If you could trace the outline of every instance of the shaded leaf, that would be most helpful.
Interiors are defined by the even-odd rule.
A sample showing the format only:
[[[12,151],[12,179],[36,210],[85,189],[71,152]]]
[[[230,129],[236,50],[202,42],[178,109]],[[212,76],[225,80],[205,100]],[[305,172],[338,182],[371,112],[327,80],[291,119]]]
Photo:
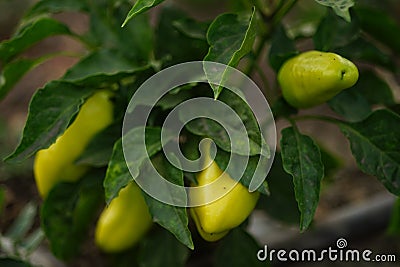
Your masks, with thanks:
[[[206,40],[197,38],[189,37],[186,31],[183,31],[182,27],[176,27],[176,24],[182,23],[183,20],[192,20],[186,16],[187,14],[172,7],[163,7],[158,18],[159,21],[156,29],[155,38],[155,53],[156,57],[164,61],[163,67],[170,66],[179,63],[196,60],[202,60],[207,53],[208,47]],[[183,46],[186,49],[182,49]]]
[[[73,118],[78,112],[85,99],[95,90],[91,88],[83,88],[67,82],[57,81],[52,81],[36,92],[30,101],[28,117],[23,132],[22,138],[16,150],[5,159],[11,161],[22,161],[33,155],[38,150],[49,147],[53,143],[59,135],[63,133]]]
[[[367,118],[361,122],[351,123],[344,123],[340,124],[340,129],[350,141],[352,154],[355,158],[360,169],[365,173],[376,176],[387,189],[395,195],[400,196],[400,116],[388,110],[383,109],[375,111]]]
[[[396,20],[388,14],[388,12],[379,9],[375,7],[370,7],[362,5],[357,5],[355,8],[355,12],[360,22],[361,28],[368,33],[378,40],[386,45],[391,48],[398,53],[400,53],[400,35],[398,34],[400,31],[400,26]]]
[[[348,44],[357,39],[360,34],[360,29],[358,24],[358,20],[354,19],[349,23],[339,18],[331,12],[327,12],[326,16],[322,20],[319,25],[316,32],[313,37],[314,45],[317,50],[324,51],[329,51],[339,47],[342,47]]]
[[[274,30],[271,41],[271,45],[268,58],[269,59],[269,63],[274,70],[278,72],[283,63],[290,58],[298,54],[294,41],[287,36],[284,26],[281,24]]]
[[[293,180],[296,200],[301,214],[300,221],[300,230],[303,231],[308,228],[313,219],[315,211],[319,201],[320,184],[324,174],[324,167],[321,161],[321,155],[318,147],[310,137],[302,134],[292,127],[289,127],[282,130],[281,147],[281,153],[284,170],[293,176]]]
[[[360,121],[366,118],[372,111],[372,110],[366,98],[358,91],[356,87],[353,87],[348,89],[344,90],[330,100],[329,99],[328,103],[331,109],[345,118],[346,120],[351,122]]]
[[[200,22],[190,18],[182,18],[184,19],[180,19],[173,22],[173,26],[181,33],[185,35],[190,38],[203,40],[205,41],[206,39],[207,31],[209,27],[210,23],[206,22]]]
[[[111,158],[112,153],[114,144],[122,135],[122,131],[120,122],[111,125],[94,136],[87,146],[84,151],[75,162],[77,164],[81,164],[93,166],[98,167],[106,166]]]
[[[189,250],[175,239],[173,235],[167,231],[159,229],[152,232],[148,237],[143,240],[142,245],[139,250],[138,260],[139,266],[144,267],[157,267],[161,266],[170,267],[184,267],[187,260],[189,256]]]
[[[88,236],[88,230],[94,221],[102,202],[102,196],[101,177],[105,174],[101,171],[95,170],[86,175],[82,180],[76,183],[60,183],[54,187],[46,198],[43,203],[41,214],[41,225],[46,235],[50,242],[51,249],[54,255],[61,259],[70,259],[78,254],[82,243]]]
[[[261,195],[257,205],[257,207],[262,209],[266,211],[268,215],[274,218],[282,221],[289,224],[297,224],[300,220],[300,214],[296,200],[295,195],[293,183],[293,179],[291,175],[284,171],[282,163],[282,159],[280,154],[276,154],[274,162],[268,175],[268,183],[270,192],[270,196]]]
[[[24,262],[20,260],[9,258],[0,258],[0,266],[15,267],[33,267],[33,266],[26,262]]]
[[[238,227],[230,231],[230,232],[221,242],[221,243],[217,248],[215,254],[215,267],[224,267],[228,266],[232,267],[253,266],[251,267],[266,266],[262,261],[258,260],[256,255],[260,248],[256,241],[246,232],[242,228]]]

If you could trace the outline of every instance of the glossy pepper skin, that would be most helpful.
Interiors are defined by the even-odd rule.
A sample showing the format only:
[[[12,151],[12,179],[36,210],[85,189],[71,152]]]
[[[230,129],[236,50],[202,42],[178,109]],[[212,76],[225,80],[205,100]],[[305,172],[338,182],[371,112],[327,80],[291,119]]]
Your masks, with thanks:
[[[38,190],[40,194],[43,198],[47,196],[48,192],[52,189],[54,185],[60,182],[70,182],[77,181],[85,173],[88,168],[87,166],[77,165],[74,162],[82,153],[92,138],[99,132],[111,124],[113,120],[113,103],[111,102],[112,92],[106,90],[102,90],[95,93],[87,99],[80,109],[77,116],[73,122],[57,140],[49,148],[38,151],[35,158],[34,165],[34,174]]]
[[[95,230],[95,241],[98,247],[105,252],[112,253],[120,252],[136,244],[145,234],[150,228],[152,224],[152,218],[149,212],[140,188],[134,182],[130,182],[125,188],[121,189],[118,196],[112,200],[110,204],[101,214]]]
[[[259,198],[259,192],[254,192],[250,193],[247,188],[240,183],[237,183],[230,192],[229,192],[221,198],[208,204],[196,207],[190,209],[190,213],[195,223],[199,233],[204,240],[212,242],[220,239],[226,235],[229,231],[229,230],[238,226],[248,217],[254,208]],[[196,196],[205,199],[206,199],[213,195],[218,194],[222,191],[231,188],[236,182],[229,175],[221,170],[215,161],[214,161],[208,157],[204,166],[209,166],[199,173],[197,177],[198,186],[204,186],[218,179],[222,179],[220,188],[217,189],[218,192],[205,192],[204,195]]]
[[[350,61],[334,53],[315,51],[305,52],[287,60],[282,66],[278,73],[278,81],[282,90],[283,97],[291,105],[297,108],[309,108],[323,103],[330,99],[343,90],[352,86],[357,82],[359,75],[357,67]]]

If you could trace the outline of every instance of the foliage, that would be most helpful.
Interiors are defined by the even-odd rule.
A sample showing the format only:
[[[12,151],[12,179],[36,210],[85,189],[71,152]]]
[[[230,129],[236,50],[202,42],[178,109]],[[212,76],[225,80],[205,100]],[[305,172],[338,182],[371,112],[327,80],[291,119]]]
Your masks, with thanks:
[[[275,118],[290,122],[291,126],[281,130],[281,151],[266,182],[271,181],[270,193],[265,183],[259,190],[263,195],[259,201],[283,205],[289,216],[283,216],[269,204],[259,203],[259,207],[278,219],[290,222],[297,221],[304,232],[312,222],[319,198],[324,169],[330,167],[321,155],[330,153],[322,150],[313,138],[304,134],[298,122],[302,120],[317,120],[336,125],[349,141],[352,152],[360,170],[377,177],[391,193],[400,197],[400,117],[391,86],[380,76],[381,70],[393,75],[398,69],[398,58],[400,51],[400,27],[379,0],[368,4],[363,1],[302,1],[290,0],[258,1],[230,0],[225,11],[209,21],[199,21],[180,9],[176,2],[159,0],[137,0],[133,5],[128,0],[64,0],[41,0],[32,6],[22,19],[14,35],[0,44],[0,58],[2,69],[0,80],[0,99],[5,97],[23,75],[47,60],[66,52],[49,54],[35,58],[28,58],[25,52],[34,45],[48,37],[62,35],[82,43],[86,50],[75,65],[68,69],[63,77],[49,82],[37,91],[32,99],[21,142],[13,153],[6,158],[10,162],[20,162],[34,155],[38,150],[49,147],[74,119],[82,104],[94,91],[106,88],[115,90],[115,124],[98,134],[76,163],[90,165],[94,169],[80,182],[59,184],[44,202],[42,208],[42,226],[54,254],[63,259],[73,259],[79,252],[79,246],[87,237],[85,233],[95,218],[97,209],[104,201],[109,203],[128,182],[140,175],[144,156],[137,151],[134,174],[129,172],[124,157],[120,138],[122,119],[130,98],[142,83],[154,73],[177,63],[199,60],[217,61],[242,70],[250,77],[260,76],[262,89],[269,99]],[[300,41],[309,41],[311,49],[338,53],[356,63],[360,71],[360,80],[356,85],[332,98],[327,104],[338,118],[323,115],[302,115],[282,99],[279,89],[272,86],[275,82],[275,76],[267,77],[265,63],[276,73],[285,60],[301,52],[297,48]],[[166,205],[146,196],[152,217],[159,225],[134,249],[138,266],[184,266],[190,252],[202,243],[194,233],[185,209]],[[232,106],[252,132],[250,137],[257,149],[261,142],[259,129],[254,126],[254,116],[248,114],[246,103],[239,103],[219,86],[194,84],[170,93],[157,103],[146,128],[146,140],[148,152],[157,168],[163,171],[168,180],[181,184],[195,181],[193,176],[173,168],[162,155],[161,127],[166,114],[184,100],[199,96],[215,97]],[[217,162],[222,165],[228,160],[231,152],[226,143],[226,135],[212,120],[193,120],[182,132],[182,150],[197,159],[200,136],[211,136],[218,146]],[[243,254],[239,259],[255,258],[258,244],[243,228],[237,228],[221,241],[214,252],[215,266],[224,266],[225,262],[238,263],[229,256]],[[74,33],[68,25],[57,20],[53,14],[71,11],[85,13],[89,19],[88,30],[82,34]],[[312,27],[311,33],[290,29],[290,14],[305,18],[297,27]],[[309,17],[298,7],[304,3],[321,18]],[[83,200],[89,203],[84,208],[78,204]],[[276,179],[283,175],[286,185]],[[259,156],[256,148],[251,156]],[[248,181],[240,182],[249,187]],[[150,255],[149,251],[161,251]],[[13,266],[25,266],[15,262]],[[150,23],[150,17],[157,18]]]

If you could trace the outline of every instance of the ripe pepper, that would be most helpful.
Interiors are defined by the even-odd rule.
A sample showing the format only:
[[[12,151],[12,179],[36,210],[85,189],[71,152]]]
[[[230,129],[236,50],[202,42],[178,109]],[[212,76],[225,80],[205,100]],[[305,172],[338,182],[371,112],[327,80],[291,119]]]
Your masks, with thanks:
[[[356,66],[350,61],[334,53],[316,51],[312,50],[307,52],[302,53],[294,57],[289,59],[283,64],[278,73],[278,81],[282,90],[283,97],[291,105],[297,108],[309,108],[323,103],[330,99],[343,90],[352,86],[357,82],[359,74]]]
[[[74,162],[82,153],[92,138],[96,134],[111,124],[113,120],[113,105],[111,101],[112,93],[106,90],[102,90],[95,93],[85,101],[72,124],[68,127],[62,135],[57,138],[56,142],[52,144],[49,148],[38,151],[35,158],[34,165],[34,175],[39,193],[44,198],[56,183],[63,182],[69,182],[77,181],[87,170],[89,166],[77,165]]]
[[[104,251],[110,253],[120,252],[136,244],[145,234],[150,228],[152,224],[152,218],[148,210],[148,208],[140,189],[135,182],[130,182],[125,188],[121,189],[118,196],[112,200],[110,204],[101,214],[95,230],[95,241],[98,247]]]
[[[229,175],[221,170],[215,161],[208,157],[205,161],[204,166],[209,166],[198,174],[197,178],[198,186],[203,186],[211,183],[218,179],[222,179],[220,186],[214,191],[206,191],[202,194],[196,196],[196,198],[200,198],[204,200],[209,198],[233,187],[227,194],[213,202],[200,206],[191,208],[190,213],[202,238],[211,242],[219,240],[227,234],[229,230],[238,226],[248,217],[254,208],[259,198],[259,192],[254,192],[250,193],[246,187],[232,179]],[[209,148],[207,154],[209,155]]]

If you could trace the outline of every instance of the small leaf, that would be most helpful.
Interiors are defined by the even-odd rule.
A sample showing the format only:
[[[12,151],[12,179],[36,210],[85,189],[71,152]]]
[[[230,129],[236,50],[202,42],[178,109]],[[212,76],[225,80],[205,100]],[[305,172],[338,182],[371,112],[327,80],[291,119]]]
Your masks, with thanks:
[[[75,162],[77,164],[81,164],[98,167],[106,166],[111,158],[112,153],[114,144],[122,135],[122,131],[120,122],[113,124],[97,134],[93,138],[89,143],[84,151]]]
[[[309,136],[303,135],[291,126],[282,130],[281,149],[281,153],[284,170],[293,176],[295,195],[301,215],[300,220],[300,230],[303,231],[308,228],[313,219],[315,211],[319,202],[320,184],[324,174],[324,167],[321,161],[321,155],[318,147]]]
[[[182,244],[186,245],[189,249],[194,249],[193,240],[192,242],[191,234],[188,227],[188,218],[186,208],[182,207],[178,207],[166,204],[155,199],[149,195],[145,194],[145,199],[148,206],[149,210],[153,217],[153,221],[157,223],[172,233]],[[175,167],[164,157],[160,157],[162,161],[163,177],[168,181],[175,184],[180,186],[184,186],[184,183],[182,170]],[[170,192],[167,188],[158,188],[161,190],[168,191],[164,194],[169,194],[169,198],[173,200],[175,192]],[[178,194],[183,192],[176,192]]]
[[[67,26],[51,18],[43,17],[25,26],[13,37],[9,40],[0,43],[0,58],[3,62],[7,63],[16,56],[21,53],[34,44],[38,42],[47,37],[55,35],[73,35]]]
[[[232,67],[236,67],[242,57],[243,57],[251,51],[255,40],[257,28],[255,14],[255,9],[253,9],[250,17],[242,17],[236,14],[223,14],[217,17],[211,24],[207,33],[207,40],[210,46],[208,53],[205,57],[203,61],[210,61],[222,63]],[[218,98],[218,97],[222,90],[222,87],[211,83],[210,84],[214,92],[214,98]],[[221,75],[221,81],[225,78],[226,70]],[[205,68],[206,75],[214,75],[209,73],[208,68]]]
[[[189,256],[189,250],[174,238],[172,234],[167,231],[160,229],[155,230],[147,237],[143,240],[142,245],[139,250],[138,260],[141,267],[157,267],[161,266],[166,267],[184,267],[187,260]]]
[[[349,9],[350,7],[354,6],[355,3],[354,0],[339,0],[341,1],[333,0],[314,0],[318,3],[322,5],[331,7],[335,12],[337,15],[341,17],[348,22],[352,21],[351,20]]]
[[[123,152],[122,143],[122,139],[117,141],[114,146],[113,151],[108,167],[105,180],[104,181],[106,203],[110,203],[112,199],[116,197],[121,189],[127,185],[129,181],[136,178],[139,174],[144,160],[156,154],[162,148],[161,139],[161,128],[155,128],[147,127],[145,134],[147,151],[140,149],[141,145],[141,139],[143,132],[143,128],[138,127],[129,131],[123,138],[127,138],[131,142],[128,142],[128,146],[124,149],[131,152],[131,158],[135,158],[128,163],[133,174],[130,173]],[[167,140],[168,141],[174,137],[171,135]]]
[[[70,83],[58,81],[54,81],[49,83],[35,93],[31,100],[28,116],[24,129],[22,139],[14,152],[5,159],[16,162],[22,161],[33,155],[38,150],[49,147],[53,143],[59,135],[63,133],[84,101],[95,89],[79,87]]]
[[[400,196],[400,116],[388,110],[383,109],[375,111],[367,118],[361,122],[351,123],[342,123],[340,126],[341,130],[350,141],[352,154],[355,158],[360,169],[365,173],[376,176],[387,189],[395,195]]]
[[[360,34],[360,29],[358,23],[358,21],[354,19],[350,24],[346,22],[336,16],[331,12],[327,12],[326,16],[322,20],[319,25],[316,32],[313,37],[314,45],[317,50],[324,51],[329,51],[339,47],[342,47],[348,44],[357,39]]]
[[[298,52],[295,46],[294,41],[287,36],[284,26],[281,23],[274,31],[272,36],[271,45],[268,58],[269,58],[269,63],[274,70],[278,72],[283,63],[291,57],[295,56]]]
[[[242,228],[238,227],[230,231],[230,232],[221,242],[221,243],[217,248],[215,254],[215,267],[224,267],[228,266],[232,267],[253,266],[251,267],[266,266],[262,261],[258,260],[256,255],[260,248],[256,241],[246,232]]]
[[[276,154],[270,171],[268,174],[268,183],[270,192],[270,196],[261,195],[258,203],[258,207],[266,211],[268,215],[274,218],[289,224],[295,224],[299,222],[300,218],[300,214],[296,200],[295,195],[293,183],[293,179],[291,175],[284,171],[282,163],[282,159],[280,154]]]
[[[344,90],[337,95],[335,97],[328,101],[330,108],[345,118],[346,120],[351,122],[360,121],[366,118],[372,111],[372,110],[366,98],[358,91],[356,87],[354,87]]]
[[[50,192],[43,203],[41,214],[41,224],[44,231],[50,242],[51,249],[54,255],[61,259],[65,260],[70,259],[78,254],[81,244],[88,235],[89,228],[94,221],[102,200],[102,195],[101,178],[105,174],[97,169],[86,175],[83,180],[76,183],[61,183],[56,185]]]
[[[165,0],[137,0],[134,5],[131,9],[126,17],[124,23],[123,21],[122,27],[123,27],[133,18],[141,13],[145,12],[149,9],[156,6],[164,1]]]

